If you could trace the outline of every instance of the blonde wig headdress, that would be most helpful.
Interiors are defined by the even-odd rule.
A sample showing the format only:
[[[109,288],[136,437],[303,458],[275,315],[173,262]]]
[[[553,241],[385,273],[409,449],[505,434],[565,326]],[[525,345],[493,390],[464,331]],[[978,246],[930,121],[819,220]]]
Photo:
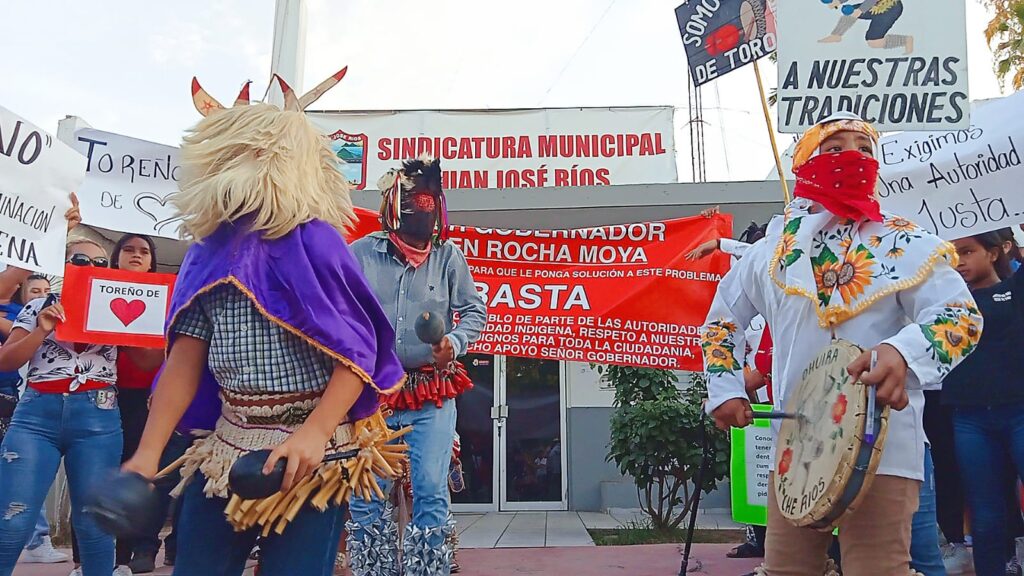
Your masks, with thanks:
[[[873,146],[877,146],[879,134],[870,123],[851,113],[841,113],[833,115],[808,129],[802,136],[795,146],[793,157],[793,170],[795,171],[817,154],[822,143],[837,132],[848,131],[858,132],[867,136],[872,140]]]
[[[210,96],[194,77],[192,84],[193,103],[205,118],[187,132],[181,148],[182,179],[179,190],[169,198],[182,217],[182,236],[198,241],[213,233],[222,223],[250,217],[249,230],[262,232],[265,239],[279,238],[304,223],[318,218],[343,232],[356,220],[349,194],[350,185],[336,168],[337,160],[325,137],[306,117],[303,110],[344,77],[346,67],[299,99],[283,79],[275,74],[285,98],[284,109],[264,103],[249,104],[249,82],[245,84],[232,107],[226,108]]]

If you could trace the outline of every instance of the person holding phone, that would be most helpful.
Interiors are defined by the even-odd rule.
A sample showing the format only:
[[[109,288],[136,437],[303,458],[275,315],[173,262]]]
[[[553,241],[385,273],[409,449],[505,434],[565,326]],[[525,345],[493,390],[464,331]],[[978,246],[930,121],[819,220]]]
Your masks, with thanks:
[[[73,512],[72,521],[81,551],[81,573],[85,576],[108,576],[114,571],[114,539],[102,531],[81,509],[96,480],[117,470],[122,448],[122,433],[115,386],[117,374],[117,347],[108,345],[80,344],[58,341],[53,332],[66,316],[57,293],[27,303],[16,319],[10,336],[0,351],[0,371],[15,370],[28,363],[27,387],[14,413],[0,451],[6,456],[0,459],[0,510],[8,521],[0,522],[0,576],[9,576],[33,531],[39,512],[62,460],[67,474]],[[104,249],[90,240],[78,239],[67,243],[66,260],[76,265],[109,266]]]

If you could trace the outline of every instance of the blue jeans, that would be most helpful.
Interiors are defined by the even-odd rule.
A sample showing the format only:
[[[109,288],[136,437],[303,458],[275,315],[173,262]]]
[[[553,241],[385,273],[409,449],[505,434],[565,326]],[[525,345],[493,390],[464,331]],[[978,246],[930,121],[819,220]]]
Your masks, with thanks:
[[[114,389],[66,394],[42,394],[30,388],[26,390],[18,405],[0,451],[0,576],[10,576],[23,548],[29,541],[43,503],[63,458],[68,479],[72,509],[72,521],[81,548],[83,576],[109,576],[114,567],[114,539],[100,530],[91,518],[81,512],[83,504],[97,484],[119,469],[122,440],[119,411],[108,395],[115,394]]]
[[[413,501],[412,525],[424,529],[437,528],[445,525],[449,512],[449,492],[447,479],[454,438],[456,418],[456,404],[454,400],[446,400],[441,409],[430,403],[419,410],[409,411],[396,411],[387,421],[389,427],[395,430],[411,425],[413,429],[402,438],[409,444]],[[376,524],[382,513],[384,503],[377,497],[368,502],[361,498],[353,498],[350,503],[352,521],[360,527],[366,527]],[[429,542],[434,548],[440,547],[443,542],[443,535],[438,535],[436,542]],[[391,482],[381,481],[383,491],[387,495],[391,488]],[[364,534],[359,533],[352,535],[361,539]]]
[[[1019,476],[1024,469],[1024,404],[987,407],[957,407],[953,417],[956,454],[965,489],[967,503],[972,513],[971,528],[975,571],[978,576],[1004,573],[1006,563],[1009,557],[1006,543],[1008,539],[1007,532],[1006,478],[1015,470]]]
[[[39,515],[36,521],[34,529],[26,548],[26,549],[33,550],[42,545],[44,538],[49,536],[50,528],[45,515],[46,514],[45,505],[41,507]]]
[[[49,536],[50,529],[45,514],[45,505],[40,511],[33,533],[26,547],[28,550],[33,550],[39,547],[43,542],[43,538]],[[10,379],[4,379],[0,378],[0,394],[2,394],[18,398],[20,394],[19,390],[21,382],[20,378]],[[0,442],[3,437],[0,433]]]
[[[926,576],[946,576],[946,571],[943,563],[939,546],[937,526],[936,505],[934,470],[930,448],[926,445],[924,463],[924,479],[920,491],[918,509],[912,519],[911,550],[911,567]]]
[[[255,544],[261,528],[257,527],[243,532],[236,532],[227,520],[224,512],[228,502],[225,498],[207,498],[203,491],[207,479],[197,472],[181,497],[181,526],[185,529],[177,536],[178,550],[173,574],[180,576],[239,576],[243,573],[247,559]],[[344,524],[344,509],[329,508],[322,513],[307,505],[299,513],[286,527],[280,536],[273,532],[269,537],[260,539],[260,576],[331,576]]]

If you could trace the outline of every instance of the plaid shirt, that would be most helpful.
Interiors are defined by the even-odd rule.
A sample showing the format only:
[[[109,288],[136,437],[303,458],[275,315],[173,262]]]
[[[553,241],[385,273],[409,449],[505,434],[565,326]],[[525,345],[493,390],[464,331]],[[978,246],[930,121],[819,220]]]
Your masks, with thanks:
[[[179,313],[172,330],[177,333],[209,342],[208,364],[211,372],[221,387],[233,392],[248,394],[319,392],[326,389],[334,368],[334,361],[327,355],[262,315],[245,294],[230,284],[222,284],[198,296],[193,303]]]

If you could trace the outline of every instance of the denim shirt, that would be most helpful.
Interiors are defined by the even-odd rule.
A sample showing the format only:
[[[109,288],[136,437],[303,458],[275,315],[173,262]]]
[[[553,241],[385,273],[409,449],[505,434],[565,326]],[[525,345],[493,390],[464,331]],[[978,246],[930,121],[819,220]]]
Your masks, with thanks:
[[[486,323],[486,306],[476,288],[465,257],[461,250],[450,242],[433,247],[426,261],[416,269],[401,260],[389,250],[390,241],[385,235],[378,233],[363,238],[350,245],[389,320],[395,328],[397,355],[407,371],[420,368],[433,362],[431,346],[420,341],[417,337],[414,329],[416,318],[425,311],[445,319],[447,336],[451,342],[456,357],[464,355],[470,345],[478,339]],[[454,327],[453,315],[457,311],[460,323]]]

